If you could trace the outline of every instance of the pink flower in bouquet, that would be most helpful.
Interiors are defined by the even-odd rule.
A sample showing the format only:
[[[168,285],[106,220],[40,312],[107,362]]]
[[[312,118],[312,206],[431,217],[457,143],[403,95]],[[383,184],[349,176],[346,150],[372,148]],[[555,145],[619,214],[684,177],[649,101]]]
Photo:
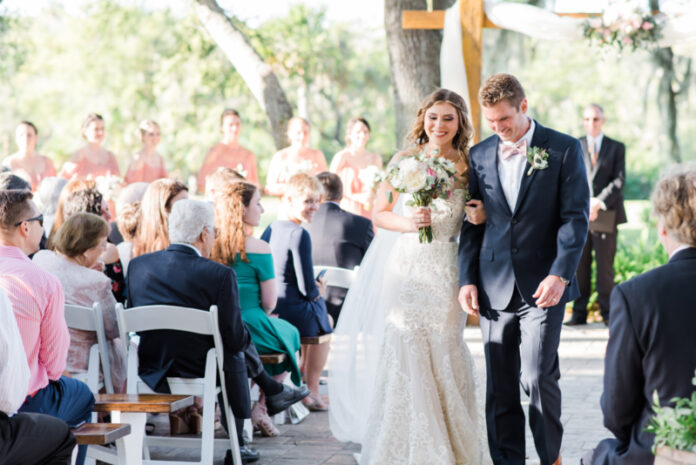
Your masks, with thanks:
[[[600,29],[602,26],[603,25],[602,20],[601,18],[591,18],[589,22],[590,26],[594,29]]]
[[[611,42],[611,38],[612,34],[610,30],[609,29],[605,29],[602,34],[602,37],[603,41],[607,42]]]
[[[627,45],[631,45],[633,44],[633,40],[629,37],[624,37],[622,41],[623,44]]]
[[[630,21],[631,25],[636,29],[640,28],[642,24],[642,18],[639,14],[635,14],[631,16]]]
[[[641,28],[646,31],[652,30],[654,27],[654,25],[648,21],[646,21],[642,24]]]

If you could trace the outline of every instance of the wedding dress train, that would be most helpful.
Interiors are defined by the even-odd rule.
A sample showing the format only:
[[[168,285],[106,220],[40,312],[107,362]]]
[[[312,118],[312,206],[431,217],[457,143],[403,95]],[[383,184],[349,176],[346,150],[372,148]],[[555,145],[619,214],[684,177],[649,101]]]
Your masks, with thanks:
[[[368,284],[380,295],[372,297],[373,308],[363,308],[355,313],[377,315],[385,321],[370,321],[383,334],[375,336],[373,327],[364,327],[355,332],[356,323],[350,316],[342,325],[346,310],[352,312],[350,292],[341,314],[334,344],[330,372],[335,368],[339,376],[332,376],[329,385],[332,404],[330,415],[332,430],[339,439],[355,440],[362,443],[360,465],[426,465],[430,464],[477,465],[490,463],[487,444],[482,399],[478,396],[473,361],[463,337],[465,317],[457,301],[458,286],[457,237],[461,226],[464,204],[464,191],[456,190],[450,199],[436,199],[432,207],[433,243],[420,245],[417,233],[398,234],[379,247],[391,247],[381,270],[363,270],[371,276]],[[341,373],[361,379],[358,389],[370,401],[367,411],[345,399],[347,387],[332,385],[346,382]],[[343,363],[349,360],[341,355],[352,342],[359,346],[352,352],[356,365],[347,369]],[[380,340],[379,356],[370,360],[368,351],[375,349],[375,339]],[[364,298],[353,297],[352,305],[364,304]],[[403,206],[405,195],[399,198],[400,209],[409,210]],[[373,278],[384,276],[381,284]],[[361,349],[361,341],[369,344]],[[365,265],[371,267],[377,264],[369,262]],[[358,426],[361,420],[366,426]]]

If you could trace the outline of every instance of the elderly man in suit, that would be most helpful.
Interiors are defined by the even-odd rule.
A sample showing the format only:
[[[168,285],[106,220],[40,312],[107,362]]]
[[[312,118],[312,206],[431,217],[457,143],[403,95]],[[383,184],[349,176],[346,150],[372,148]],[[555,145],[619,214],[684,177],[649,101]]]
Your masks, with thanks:
[[[694,389],[691,381],[696,367],[696,340],[693,336],[696,331],[696,257],[696,167],[693,165],[665,177],[659,181],[652,196],[653,209],[658,221],[658,237],[670,256],[668,263],[617,286],[611,296],[610,334],[605,359],[604,390],[601,400],[605,426],[614,434],[615,438],[603,440],[593,452],[587,454],[581,462],[585,465],[652,465],[654,458],[651,451],[655,435],[644,431],[653,415],[652,395],[656,390],[661,405],[671,405],[674,397],[690,397]]]
[[[600,311],[606,325],[609,320],[609,298],[614,285],[614,272],[613,263],[617,245],[617,225],[627,222],[622,192],[625,178],[625,144],[608,137],[601,131],[605,121],[604,111],[599,104],[589,104],[583,112],[583,123],[587,133],[580,140],[582,146],[591,193],[590,206],[590,229],[577,271],[577,278],[581,296],[574,301],[573,317],[564,324],[570,326],[585,325],[587,317],[587,305],[592,291],[591,286],[592,253],[594,249],[597,274],[596,284]]]
[[[527,116],[528,104],[523,87],[513,75],[497,74],[487,79],[479,92],[482,113],[495,134],[470,149],[469,190],[472,198],[482,200],[486,211],[486,223],[481,225],[463,222],[459,249],[460,287],[459,300],[464,310],[471,314],[480,314],[487,370],[486,411],[489,446],[494,465],[525,465],[525,417],[520,401],[520,384],[530,396],[529,422],[537,452],[542,465],[561,464],[560,449],[562,437],[560,375],[558,351],[565,302],[578,296],[575,273],[588,231],[589,192],[580,144],[576,139],[543,126]],[[531,153],[537,154],[530,164],[527,155]]]
[[[243,419],[250,418],[250,398],[244,351],[250,341],[249,333],[242,320],[235,272],[231,269],[208,259],[215,239],[214,212],[212,205],[197,200],[180,200],[173,205],[169,220],[169,236],[171,245],[165,250],[139,256],[130,261],[127,286],[130,305],[137,306],[164,304],[196,308],[207,310],[212,305],[218,305],[220,333],[223,341],[225,382],[229,401],[235,418],[242,457],[246,461],[258,460],[258,452],[244,445],[242,434]],[[214,345],[212,337],[192,333],[168,330],[157,330],[140,333],[139,354],[139,375],[155,391],[167,393],[166,376],[177,376],[194,378],[202,376],[207,352]]]
[[[331,266],[352,269],[360,264],[374,236],[374,230],[372,222],[366,218],[346,211],[339,207],[339,203],[343,196],[343,187],[340,177],[333,173],[323,172],[316,175],[324,189],[324,201],[320,206],[311,223],[303,225],[311,235],[313,260],[316,266]],[[336,323],[348,290],[329,286],[327,290],[327,296],[326,303],[328,311]]]

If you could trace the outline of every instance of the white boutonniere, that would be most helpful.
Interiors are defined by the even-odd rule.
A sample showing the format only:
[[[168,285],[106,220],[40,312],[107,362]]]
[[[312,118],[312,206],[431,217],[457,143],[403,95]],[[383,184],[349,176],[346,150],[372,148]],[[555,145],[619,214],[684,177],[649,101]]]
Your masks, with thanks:
[[[531,165],[527,173],[527,176],[530,176],[534,170],[542,170],[548,168],[548,159],[549,155],[546,150],[539,147],[530,147],[527,151],[527,162]]]

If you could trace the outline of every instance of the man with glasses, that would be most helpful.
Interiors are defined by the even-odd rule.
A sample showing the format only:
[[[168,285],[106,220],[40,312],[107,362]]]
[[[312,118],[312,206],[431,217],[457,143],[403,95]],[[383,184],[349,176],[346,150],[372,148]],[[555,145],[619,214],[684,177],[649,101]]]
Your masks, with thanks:
[[[30,376],[26,398],[18,411],[22,413],[44,413],[61,419],[71,427],[75,427],[89,419],[94,403],[94,398],[85,383],[61,375],[65,369],[70,337],[64,317],[64,291],[57,278],[35,265],[27,256],[37,252],[43,232],[42,226],[43,218],[33,201],[31,192],[24,190],[0,190],[0,288],[6,292],[12,304],[29,366]],[[83,464],[87,446],[80,446],[77,464]]]
[[[617,245],[617,225],[626,222],[622,191],[625,179],[625,147],[623,143],[605,136],[602,130],[605,120],[603,108],[599,105],[592,103],[585,108],[583,114],[583,122],[587,135],[579,139],[583,148],[590,191],[590,224],[588,236],[578,267],[577,276],[581,296],[574,301],[573,317],[564,324],[570,326],[585,325],[587,316],[587,306],[592,290],[591,285],[592,251],[594,251],[597,273],[596,285],[600,310],[605,326],[609,321],[609,298],[614,285],[614,272],[613,263]]]

